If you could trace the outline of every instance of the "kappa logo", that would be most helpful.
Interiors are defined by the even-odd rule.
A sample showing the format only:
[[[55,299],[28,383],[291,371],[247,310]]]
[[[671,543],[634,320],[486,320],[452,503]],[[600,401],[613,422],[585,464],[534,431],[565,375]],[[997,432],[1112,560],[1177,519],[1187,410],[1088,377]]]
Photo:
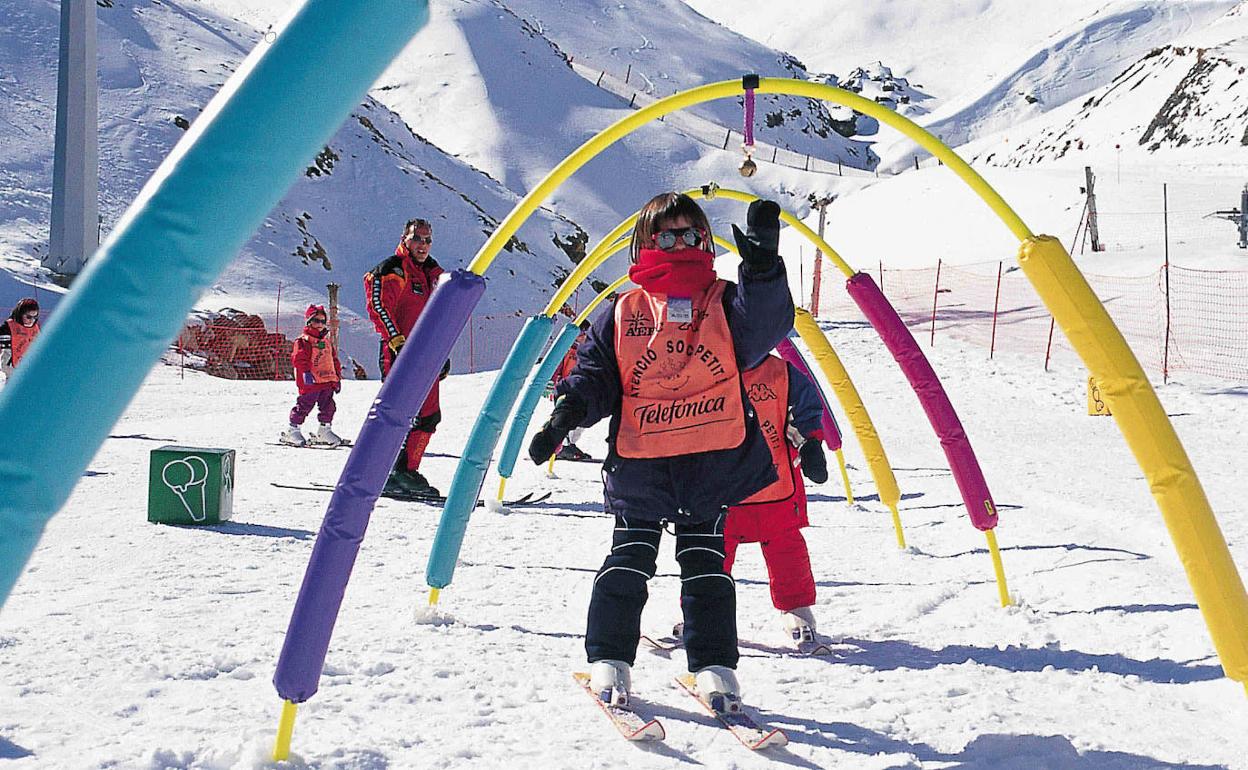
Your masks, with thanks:
[[[759,383],[750,385],[748,395],[749,400],[753,403],[761,403],[767,401],[777,400],[778,397],[774,390],[766,383]]]
[[[642,311],[637,311],[628,316],[625,320],[626,325],[624,333],[624,336],[629,337],[644,336],[648,337],[654,333],[654,326],[651,320]]]

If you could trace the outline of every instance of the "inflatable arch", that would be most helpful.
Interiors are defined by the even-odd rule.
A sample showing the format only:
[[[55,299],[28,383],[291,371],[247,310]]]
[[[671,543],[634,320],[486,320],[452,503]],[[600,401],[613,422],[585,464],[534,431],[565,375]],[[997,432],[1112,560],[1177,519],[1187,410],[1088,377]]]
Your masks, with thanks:
[[[1048,307],[1107,394],[1119,425],[1152,486],[1228,676],[1242,682],[1248,680],[1248,596],[1192,466],[1137,360],[1058,240],[1048,236],[1036,236],[979,174],[942,142],[902,116],[856,94],[824,84],[750,76],[741,80],[707,84],[660,100],[614,123],[565,158],[514,208],[474,257],[467,271],[457,271],[434,295],[417,330],[433,338],[460,332],[467,314],[455,316],[451,302],[433,314],[439,293],[483,274],[521,224],[573,173],[615,141],[670,112],[717,98],[734,98],[752,86],[756,92],[807,96],[851,107],[903,132],[939,159],[973,189],[1020,240],[1020,264]],[[298,638],[305,630],[299,620],[299,606],[309,585],[324,582],[333,586],[325,594],[340,599],[348,574],[322,573],[311,562],[274,679],[284,703],[279,736],[288,736],[296,705],[316,691],[316,674],[326,652],[316,632],[317,643],[305,646]],[[882,336],[913,384],[927,362],[904,354],[904,338],[910,335],[898,318],[894,328],[885,309],[892,306],[874,301],[879,291],[868,274],[850,274],[849,291]],[[486,469],[479,459],[460,465],[449,497],[479,495]],[[511,389],[513,400],[526,366],[510,366],[510,355],[493,387]],[[522,336],[512,352],[531,352],[530,367],[540,344]],[[991,507],[980,513],[972,504],[967,507],[977,526],[996,517]],[[464,520],[439,529],[438,537],[462,537]],[[949,412],[934,412],[925,400],[924,407],[933,423],[947,428]],[[592,268],[583,260],[564,285],[583,280]],[[502,430],[500,424],[489,426],[491,444]],[[323,527],[317,543],[336,534]],[[376,497],[381,482],[373,489],[357,491]],[[965,500],[975,492],[958,484]],[[986,529],[990,547],[996,545],[990,528]],[[438,567],[431,556],[430,569]]]
[[[273,42],[256,47],[146,184],[93,259],[0,397],[0,421],[11,432],[0,453],[0,600],[7,598],[45,527],[179,328],[195,300],[206,290],[384,69],[428,19],[428,0],[306,0],[284,23]],[[867,114],[909,136],[967,183],[1020,239],[1019,264],[1102,388],[1125,439],[1149,481],[1228,677],[1248,682],[1248,596],[1196,474],[1139,363],[1059,241],[1034,235],[998,194],[950,148],[906,118],[859,95],[823,84],[776,78],[749,78],[754,91],[829,100]],[[371,410],[326,512],[274,680],[285,702],[275,755],[288,751],[296,704],[313,694],[328,638],[309,631],[308,620],[330,631],[371,510],[408,425],[484,288],[483,273],[518,228],[571,174],[619,138],[673,111],[715,99],[739,97],[746,90],[744,81],[722,81],[677,93],[630,114],[595,136],[562,161],[506,217],[469,265],[439,287],[413,333],[423,343],[399,359]],[[74,372],[100,373],[108,388],[83,389]],[[303,117],[275,135],[267,127],[296,112]],[[91,325],[103,334],[81,335]]]

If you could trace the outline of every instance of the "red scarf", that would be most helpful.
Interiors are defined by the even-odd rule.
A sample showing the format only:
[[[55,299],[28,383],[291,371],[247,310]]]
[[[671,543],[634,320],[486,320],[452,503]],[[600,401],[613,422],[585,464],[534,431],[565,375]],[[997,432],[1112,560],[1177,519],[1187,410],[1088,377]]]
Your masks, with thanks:
[[[667,295],[691,297],[706,289],[717,278],[713,266],[713,255],[698,248],[685,248],[677,251],[669,252],[656,249],[641,249],[637,262],[629,270],[629,278],[648,292]]]

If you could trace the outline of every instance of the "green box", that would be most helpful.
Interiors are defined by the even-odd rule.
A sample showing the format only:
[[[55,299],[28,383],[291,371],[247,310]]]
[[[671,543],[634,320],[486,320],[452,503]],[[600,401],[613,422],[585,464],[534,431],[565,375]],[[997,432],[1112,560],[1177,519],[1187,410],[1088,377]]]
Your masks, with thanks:
[[[234,449],[188,447],[168,445],[151,450],[149,476],[148,521],[173,524],[215,524],[229,519],[232,515],[235,457]]]

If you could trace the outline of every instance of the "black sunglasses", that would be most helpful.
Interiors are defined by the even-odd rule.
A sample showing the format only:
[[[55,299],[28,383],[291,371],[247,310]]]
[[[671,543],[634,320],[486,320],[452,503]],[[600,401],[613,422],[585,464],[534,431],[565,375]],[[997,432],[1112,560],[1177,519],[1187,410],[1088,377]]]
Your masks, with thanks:
[[[23,315],[23,320],[30,321],[37,321],[39,317],[39,313],[27,313]]]
[[[425,244],[432,244],[432,236],[426,237],[413,235],[409,240],[414,241],[418,243]]]
[[[663,250],[669,250],[675,247],[679,242],[688,247],[697,247],[705,241],[706,233],[704,229],[693,227],[685,227],[662,230],[654,234],[652,238],[656,245]]]

